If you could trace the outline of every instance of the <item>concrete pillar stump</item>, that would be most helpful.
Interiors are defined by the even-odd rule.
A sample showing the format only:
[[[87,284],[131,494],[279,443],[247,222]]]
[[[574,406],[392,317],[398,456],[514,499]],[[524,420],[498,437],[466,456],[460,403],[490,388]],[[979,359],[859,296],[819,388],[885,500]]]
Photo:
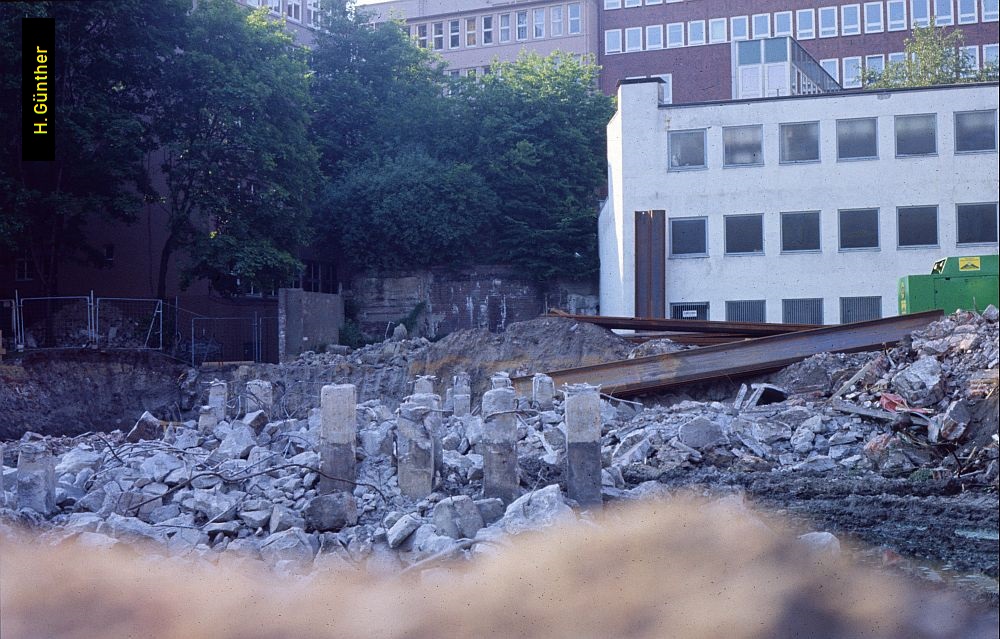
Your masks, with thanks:
[[[517,434],[515,408],[516,397],[513,387],[496,387],[498,378],[494,377],[494,388],[484,394],[482,402],[482,411],[484,422],[481,450],[483,454],[483,498],[499,498],[506,503],[512,502],[519,494],[518,485],[516,439]]]
[[[470,378],[467,373],[461,372],[454,376],[452,390],[453,414],[457,417],[462,417],[471,414],[471,389]]]
[[[250,380],[246,385],[247,405],[244,413],[250,413],[259,410],[264,411],[270,418],[273,404],[273,391],[271,382],[262,380]]]
[[[554,406],[554,402],[555,388],[553,379],[549,376],[545,374],[534,374],[532,381],[532,402],[538,410],[546,411],[553,410]]]
[[[208,406],[211,410],[214,416],[216,423],[226,419],[226,413],[228,397],[228,388],[227,383],[216,379],[211,382],[209,387]]]
[[[567,495],[583,507],[602,506],[601,481],[601,419],[599,387],[583,384],[565,386],[565,418],[567,442]]]
[[[356,417],[356,387],[350,383],[340,385],[326,385],[321,388],[320,409],[321,425],[319,450],[321,470],[324,476],[320,477],[318,490],[319,494],[329,494],[335,491],[353,492],[356,475],[356,465],[355,446],[357,434]]]
[[[398,408],[396,443],[397,465],[397,476],[399,488],[403,495],[415,499],[422,499],[431,493],[433,489],[436,460],[433,434],[424,420],[428,413],[427,408],[407,398]]]
[[[29,508],[43,515],[49,515],[55,511],[55,477],[53,457],[45,446],[40,444],[23,444],[20,449],[17,468],[17,508]]]

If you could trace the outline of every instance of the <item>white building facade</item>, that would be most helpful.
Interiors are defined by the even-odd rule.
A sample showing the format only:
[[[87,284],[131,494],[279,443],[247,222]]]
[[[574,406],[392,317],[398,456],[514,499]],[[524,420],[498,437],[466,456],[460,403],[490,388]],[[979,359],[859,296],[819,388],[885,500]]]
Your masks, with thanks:
[[[602,315],[831,324],[897,315],[897,278],[909,274],[929,273],[934,260],[953,255],[996,254],[998,249],[997,84],[854,92],[676,105],[662,104],[660,83],[654,79],[621,82],[618,93],[618,110],[608,126],[609,195],[599,217]]]

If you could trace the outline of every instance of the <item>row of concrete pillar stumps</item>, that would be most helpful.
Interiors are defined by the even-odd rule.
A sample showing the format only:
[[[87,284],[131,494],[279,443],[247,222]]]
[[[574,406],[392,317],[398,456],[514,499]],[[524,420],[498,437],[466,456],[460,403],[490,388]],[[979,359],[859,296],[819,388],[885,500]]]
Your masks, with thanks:
[[[434,393],[434,377],[422,376],[415,379],[413,393],[404,399],[397,410],[397,425],[395,446],[398,484],[401,494],[418,501],[432,494],[442,471],[442,438],[446,435],[444,425],[447,413],[464,420],[483,420],[480,452],[483,456],[482,498],[499,498],[507,505],[519,497],[517,438],[518,413],[525,408],[518,400],[508,374],[499,372],[491,377],[491,389],[483,393],[480,416],[473,415],[470,377],[459,372],[445,395],[450,411],[443,409],[440,395]],[[563,387],[566,434],[566,494],[582,507],[593,508],[602,505],[600,440],[601,434],[600,392],[597,386],[582,384]],[[321,386],[320,399],[321,430],[319,439],[320,475],[318,494],[338,494],[349,499],[356,484],[357,394],[354,384],[332,384]],[[55,511],[54,457],[43,442],[29,442],[19,445],[16,495],[18,508],[29,508],[44,515]],[[244,422],[260,419],[265,423],[273,406],[273,389],[269,381],[253,380],[246,383]],[[208,431],[227,418],[228,383],[216,380],[209,384],[208,403],[200,408],[198,430]],[[531,410],[553,410],[556,392],[552,378],[542,373],[533,377]],[[139,437],[140,422],[128,437]],[[0,475],[0,496],[4,489]]]

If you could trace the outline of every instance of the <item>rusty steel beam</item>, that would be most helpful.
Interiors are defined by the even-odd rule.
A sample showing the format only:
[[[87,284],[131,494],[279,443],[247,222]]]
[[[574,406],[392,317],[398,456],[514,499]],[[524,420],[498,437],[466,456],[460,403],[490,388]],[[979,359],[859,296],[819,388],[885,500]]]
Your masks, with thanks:
[[[672,319],[639,318],[580,315],[576,315],[553,310],[547,313],[551,316],[562,317],[581,322],[586,322],[610,329],[630,329],[637,330],[705,333],[729,333],[750,336],[763,336],[776,335],[819,328],[819,326],[808,324],[789,324]]]
[[[603,392],[618,396],[624,396],[696,382],[738,376],[775,370],[822,352],[855,352],[876,349],[893,344],[918,329],[942,317],[943,313],[938,310],[909,315],[828,327],[672,353],[549,372],[558,388],[566,384],[585,383],[600,385]],[[532,377],[526,376],[513,379],[518,394],[530,394]]]

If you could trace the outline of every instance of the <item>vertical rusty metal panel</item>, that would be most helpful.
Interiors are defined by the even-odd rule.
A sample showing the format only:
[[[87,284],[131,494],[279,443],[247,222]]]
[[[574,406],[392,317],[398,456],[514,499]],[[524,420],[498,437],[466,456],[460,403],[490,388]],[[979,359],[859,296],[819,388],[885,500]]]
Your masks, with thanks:
[[[665,318],[665,253],[666,247],[665,210],[635,211],[635,316],[647,318]]]

